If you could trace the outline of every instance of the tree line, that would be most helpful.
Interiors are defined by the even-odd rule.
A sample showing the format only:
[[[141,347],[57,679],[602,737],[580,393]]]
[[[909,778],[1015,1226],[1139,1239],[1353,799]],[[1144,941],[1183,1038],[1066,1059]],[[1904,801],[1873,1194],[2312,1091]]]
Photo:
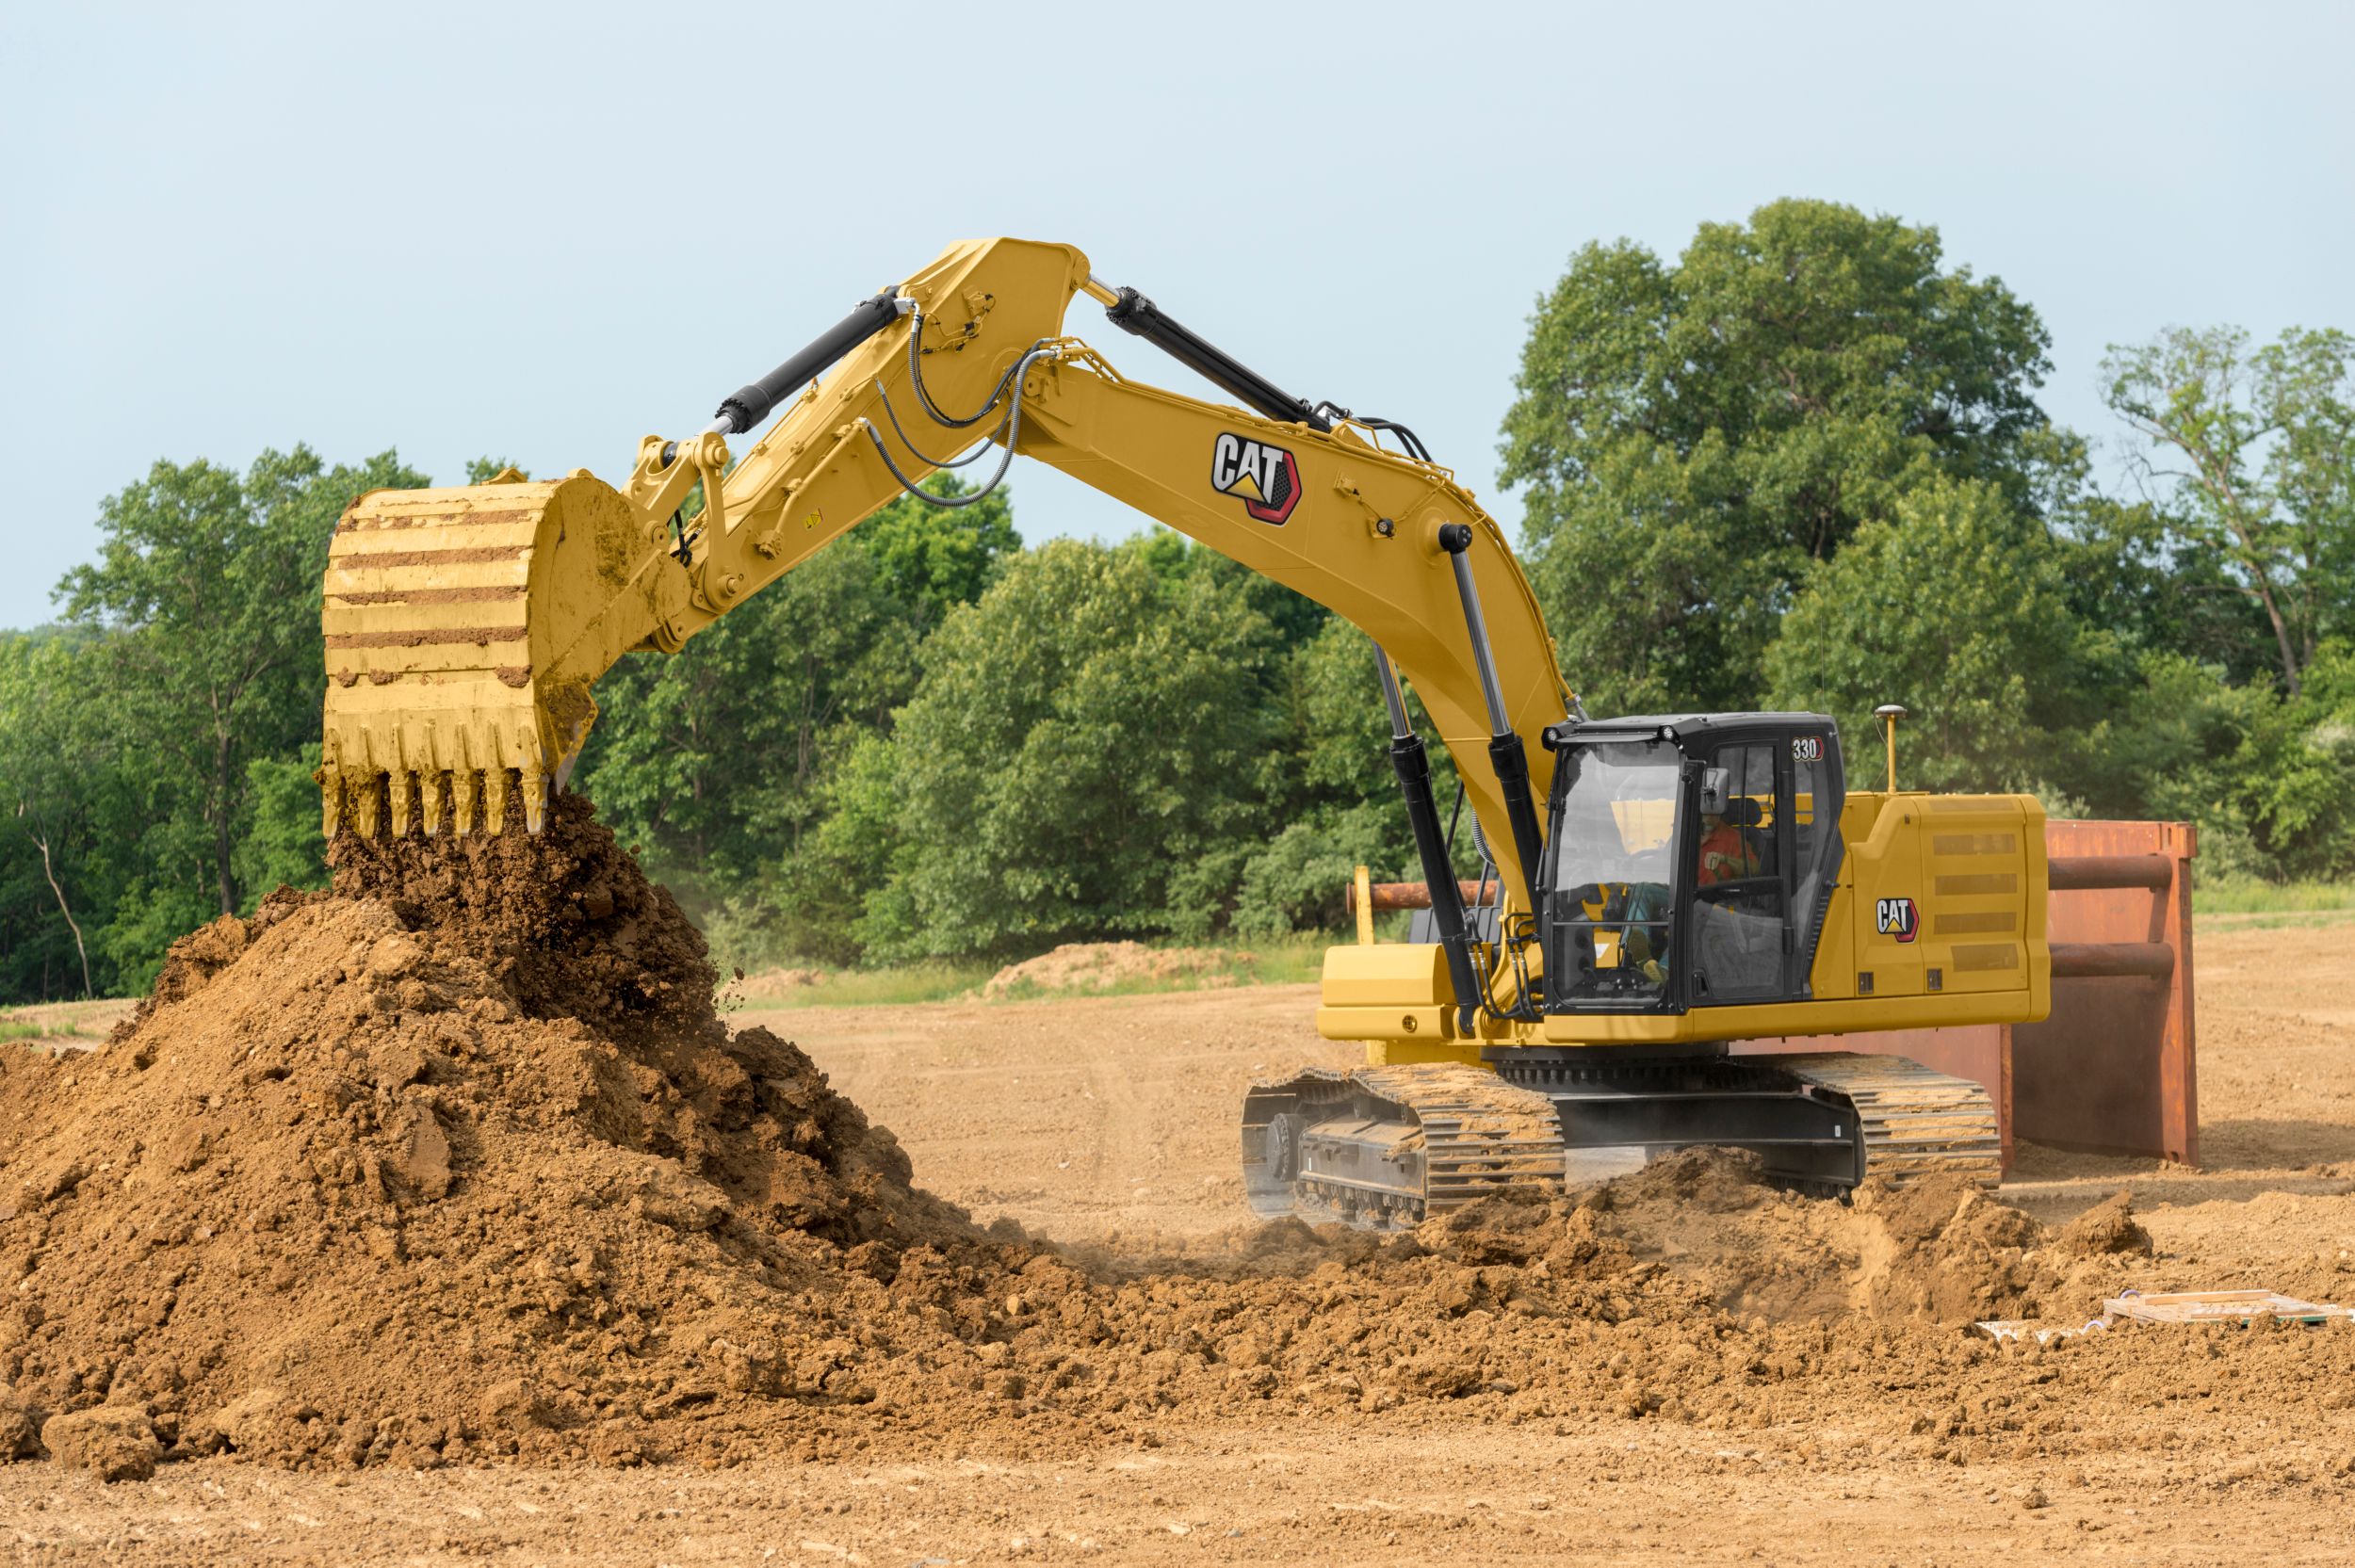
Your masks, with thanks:
[[[1884,701],[1912,711],[1901,746],[1909,788],[2033,790],[2058,815],[2186,817],[2201,826],[2204,867],[2286,880],[2355,872],[2355,340],[2333,329],[2296,329],[2260,345],[2233,327],[2169,328],[2109,352],[2099,372],[2115,425],[2089,437],[2056,426],[2038,405],[2051,340],[2030,303],[1945,257],[1936,230],[1826,202],[1785,201],[1700,230],[1673,259],[1626,241],[1586,246],[1536,303],[1502,437],[1502,477],[1525,501],[1522,557],[1558,639],[1565,671],[1592,713],[1792,706],[1831,712],[1854,742]],[[1351,867],[1411,874],[1366,639],[1313,604],[1159,527],[1116,545],[1064,541],[1021,547],[1005,491],[954,513],[898,501],[671,656],[631,655],[598,687],[601,717],[575,783],[736,956],[842,963],[1016,955],[1079,938],[1249,936],[1335,926]],[[101,504],[99,553],[57,585],[56,622],[0,639],[0,1000],[137,990],[178,932],[323,873],[317,800],[320,575],[335,518],[366,489],[427,483],[392,452],[337,466],[301,446],[233,468],[164,462]],[[2109,485],[2096,477],[2096,440],[2124,460]]]

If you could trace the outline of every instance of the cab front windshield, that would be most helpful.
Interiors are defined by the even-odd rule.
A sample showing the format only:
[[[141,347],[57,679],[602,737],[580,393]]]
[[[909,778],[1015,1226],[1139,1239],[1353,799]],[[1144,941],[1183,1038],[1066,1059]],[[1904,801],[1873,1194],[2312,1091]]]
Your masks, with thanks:
[[[1555,854],[1553,924],[1557,950],[1548,963],[1563,1001],[1655,1002],[1665,996],[1670,963],[1672,858],[1677,836],[1681,752],[1668,740],[1644,740],[1622,743],[1583,743],[1564,750],[1557,763],[1559,815],[1551,844]]]

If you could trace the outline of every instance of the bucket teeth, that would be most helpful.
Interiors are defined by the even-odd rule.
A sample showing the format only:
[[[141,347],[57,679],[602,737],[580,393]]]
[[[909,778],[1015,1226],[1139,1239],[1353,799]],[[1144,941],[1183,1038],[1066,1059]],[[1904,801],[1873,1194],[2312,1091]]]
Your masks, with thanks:
[[[524,773],[503,768],[388,771],[328,768],[320,769],[324,830],[331,840],[341,828],[365,838],[377,837],[381,828],[393,838],[407,837],[414,820],[427,837],[442,832],[446,818],[453,835],[464,837],[479,828],[491,837],[504,833],[511,807],[519,805],[526,831],[536,835],[544,831],[553,800],[548,774],[536,768]]]
[[[372,777],[351,791],[355,831],[363,837],[371,838],[377,837],[381,793]]]
[[[454,832],[462,837],[472,832],[478,795],[477,772],[469,768],[453,771],[451,791]]]
[[[390,807],[390,832],[394,838],[407,837],[411,817],[411,807],[414,785],[414,775],[404,769],[395,771],[388,775],[388,797]]]

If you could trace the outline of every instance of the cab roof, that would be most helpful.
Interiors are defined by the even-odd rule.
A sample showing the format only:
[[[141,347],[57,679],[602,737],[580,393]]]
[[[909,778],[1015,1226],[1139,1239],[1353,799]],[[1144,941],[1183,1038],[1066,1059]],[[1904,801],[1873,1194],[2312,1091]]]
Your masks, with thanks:
[[[1805,712],[1735,712],[1634,715],[1561,723],[1547,727],[1546,739],[1554,746],[1585,741],[1663,736],[1681,742],[1720,733],[1771,731],[1837,734],[1837,722],[1827,715]]]

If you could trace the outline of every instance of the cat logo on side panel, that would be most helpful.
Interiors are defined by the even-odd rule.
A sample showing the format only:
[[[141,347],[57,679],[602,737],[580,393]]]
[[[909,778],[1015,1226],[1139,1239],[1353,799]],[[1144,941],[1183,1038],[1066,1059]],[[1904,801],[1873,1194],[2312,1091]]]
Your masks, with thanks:
[[[1908,897],[1876,899],[1876,929],[1879,934],[1895,936],[1897,942],[1908,944],[1913,942],[1918,934],[1918,911],[1914,900]]]

